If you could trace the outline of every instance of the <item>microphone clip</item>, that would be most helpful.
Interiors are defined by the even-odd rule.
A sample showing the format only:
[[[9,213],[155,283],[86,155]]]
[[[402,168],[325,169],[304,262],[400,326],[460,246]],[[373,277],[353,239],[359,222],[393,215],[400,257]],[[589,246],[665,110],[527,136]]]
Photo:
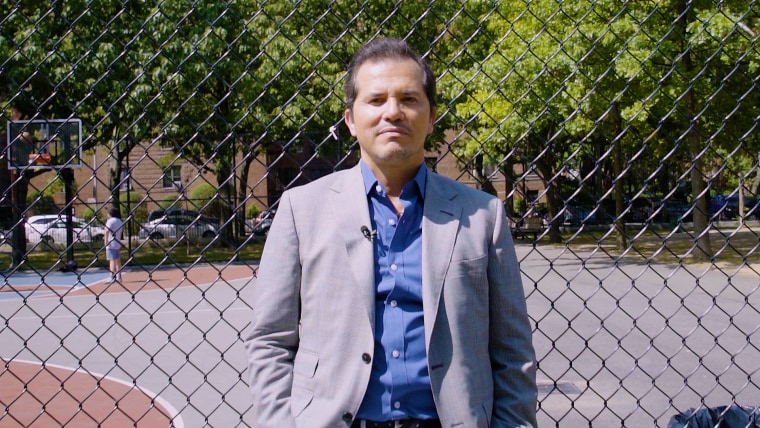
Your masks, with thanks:
[[[361,231],[364,237],[371,242],[374,242],[375,238],[377,235],[377,230],[372,230],[372,231],[366,226],[361,226]]]

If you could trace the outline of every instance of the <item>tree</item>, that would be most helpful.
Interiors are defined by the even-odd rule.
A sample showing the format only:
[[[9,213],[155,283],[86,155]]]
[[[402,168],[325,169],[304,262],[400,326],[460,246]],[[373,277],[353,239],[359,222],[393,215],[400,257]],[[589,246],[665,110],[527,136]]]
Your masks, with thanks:
[[[332,137],[340,132],[330,132],[342,122],[344,108],[340,87],[346,64],[360,44],[376,36],[378,20],[386,22],[384,28],[409,28],[391,22],[434,21],[426,15],[428,5],[416,2],[395,6],[386,2],[341,2],[328,5],[314,0],[305,0],[294,4],[288,1],[240,1],[229,4],[205,1],[192,5],[176,0],[167,0],[159,6],[145,25],[162,49],[162,54],[149,64],[150,74],[164,82],[161,94],[157,97],[165,112],[160,139],[186,158],[215,174],[219,197],[226,209],[222,219],[227,226],[245,218],[244,204],[232,201],[236,185],[240,184],[238,196],[241,202],[247,198],[243,191],[249,165],[264,147],[277,142],[285,151],[307,144],[316,144],[315,157],[330,153],[345,153],[348,145]],[[442,21],[419,31],[382,30],[389,36],[410,36],[414,45],[427,47],[445,25]],[[234,241],[231,227],[223,227],[222,234],[227,242]]]
[[[474,9],[467,16],[482,16],[485,31],[471,36],[477,41],[465,55],[478,60],[450,73],[445,86],[456,101],[456,110],[469,125],[469,133],[477,142],[479,149],[511,171],[513,164],[526,164],[525,174],[537,172],[544,182],[548,210],[553,220],[549,235],[553,242],[559,242],[559,219],[563,203],[557,186],[570,162],[580,163],[586,154],[593,153],[594,145],[604,140],[605,131],[599,122],[612,98],[600,87],[612,92],[620,83],[605,73],[609,66],[603,55],[604,50],[595,46],[612,13],[595,2],[558,3],[550,0],[539,1],[502,3],[491,10],[483,10],[480,2],[468,2]]]
[[[137,52],[143,22],[149,10],[143,2],[123,2],[109,0],[93,3],[77,0],[62,2],[24,2],[20,4],[5,2],[0,6],[0,15],[7,17],[0,28],[0,53],[4,59],[0,76],[0,100],[5,118],[40,119],[77,117],[83,119],[85,136],[82,149],[86,150],[100,144],[112,145],[111,187],[113,194],[112,203],[118,206],[122,162],[137,142],[147,138],[155,124],[151,122],[151,78],[141,72],[142,59]],[[41,171],[23,171],[13,185],[18,187],[19,200],[24,200],[29,180]],[[21,215],[27,207],[19,205],[17,212]]]
[[[622,184],[630,174],[643,176],[630,196],[641,195],[667,181],[666,175],[682,169],[681,141],[689,140],[694,200],[698,201],[695,216],[702,254],[710,254],[704,220],[706,211],[704,186],[699,187],[700,161],[707,156],[703,141],[713,144],[741,135],[747,145],[757,112],[751,76],[756,75],[757,54],[751,46],[756,37],[744,29],[751,12],[741,9],[742,2],[723,2],[717,12],[710,2],[636,2],[624,5],[611,1],[559,2],[548,0],[525,2],[504,2],[493,9],[472,12],[483,19],[486,31],[471,37],[478,42],[466,54],[479,60],[457,68],[449,74],[446,85],[459,113],[469,124],[478,149],[509,166],[513,157],[539,172],[545,184],[548,209],[555,219],[562,204],[577,196],[573,193],[562,202],[555,185],[567,168],[579,165],[589,156],[601,154],[590,174],[613,170],[612,188],[599,188],[598,201],[613,193],[617,202],[619,246],[623,247],[625,204]],[[699,50],[702,68],[685,60]],[[671,24],[675,15],[685,24],[673,31]],[[465,7],[483,7],[479,2],[468,2]],[[591,175],[582,179],[584,183],[596,181]],[[552,240],[558,240],[558,234],[551,233]],[[604,157],[613,161],[606,167]],[[552,233],[558,225],[553,221]]]
[[[709,1],[673,0],[656,5],[632,4],[626,18],[615,23],[613,29],[625,39],[627,49],[616,58],[615,70],[635,84],[635,95],[623,109],[622,116],[629,123],[642,123],[638,134],[647,136],[646,141],[656,144],[664,157],[679,159],[678,153],[684,153],[687,158],[694,212],[694,226],[698,250],[694,256],[707,260],[713,255],[709,237],[708,189],[705,183],[710,174],[705,167],[716,161],[716,148],[741,146],[757,151],[757,138],[753,135],[758,109],[755,81],[760,58],[754,46],[757,39],[756,14],[742,1],[724,1],[718,6]]]

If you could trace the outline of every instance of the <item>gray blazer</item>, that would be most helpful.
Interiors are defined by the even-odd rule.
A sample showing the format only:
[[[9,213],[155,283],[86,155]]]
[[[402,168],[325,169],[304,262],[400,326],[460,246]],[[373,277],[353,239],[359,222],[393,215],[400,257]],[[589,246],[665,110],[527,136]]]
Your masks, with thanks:
[[[347,427],[358,410],[368,384],[374,347],[374,311],[373,244],[362,234],[362,226],[371,227],[366,195],[359,166],[284,192],[268,236],[253,292],[253,324],[246,344],[256,427]],[[423,224],[423,274],[422,281],[425,333],[429,372],[436,405],[443,427],[501,427],[536,426],[535,357],[519,268],[503,207],[498,199],[431,172],[427,179]]]

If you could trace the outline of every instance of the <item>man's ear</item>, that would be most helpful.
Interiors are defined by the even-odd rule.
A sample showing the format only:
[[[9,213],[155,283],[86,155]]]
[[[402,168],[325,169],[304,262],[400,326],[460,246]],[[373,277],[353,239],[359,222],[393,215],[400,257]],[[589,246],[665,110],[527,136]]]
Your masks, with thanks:
[[[344,120],[352,136],[356,137],[355,126],[352,116],[352,112],[351,109],[346,109],[344,113]]]
[[[437,110],[434,106],[431,112],[430,125],[429,123],[428,135],[432,133],[434,129],[434,127],[437,117]]]

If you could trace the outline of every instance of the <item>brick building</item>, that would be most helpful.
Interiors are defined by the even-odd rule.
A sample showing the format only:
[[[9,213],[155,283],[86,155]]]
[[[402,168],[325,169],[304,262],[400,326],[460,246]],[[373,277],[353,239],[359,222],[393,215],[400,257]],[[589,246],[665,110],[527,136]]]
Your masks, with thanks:
[[[155,145],[148,147],[137,145],[123,163],[120,190],[124,193],[131,188],[129,204],[130,208],[140,207],[146,213],[172,202],[174,207],[198,210],[197,205],[192,199],[193,190],[206,183],[218,188],[216,175],[209,170],[180,158],[170,149]],[[313,144],[302,144],[298,149],[273,143],[266,150],[252,159],[245,184],[236,177],[235,188],[245,187],[245,201],[239,201],[236,195],[232,203],[245,205],[246,210],[254,203],[260,211],[277,201],[285,188],[300,185],[329,173],[334,169],[340,159],[316,155]],[[106,147],[99,147],[95,150],[83,153],[83,166],[74,170],[74,178],[76,190],[73,205],[75,215],[83,216],[88,207],[97,210],[102,210],[109,202],[110,165],[112,160]],[[441,152],[431,151],[426,154],[426,161],[435,172],[450,177],[473,187],[478,187],[471,171],[463,171],[452,152],[443,149]],[[518,184],[515,199],[535,200],[539,197],[543,184],[537,176],[530,175]],[[31,180],[29,193],[44,189],[59,175],[54,169],[42,173]],[[504,175],[496,174],[492,182],[498,197],[503,200],[507,198]],[[0,162],[0,185],[7,189],[14,177]],[[61,208],[66,203],[61,185],[52,197],[56,205]],[[351,167],[359,158],[355,155],[340,163],[340,168]],[[0,202],[0,210],[10,210],[10,200],[5,196]],[[242,171],[242,158],[239,153],[235,163],[235,172]],[[520,165],[514,171],[520,176]]]

